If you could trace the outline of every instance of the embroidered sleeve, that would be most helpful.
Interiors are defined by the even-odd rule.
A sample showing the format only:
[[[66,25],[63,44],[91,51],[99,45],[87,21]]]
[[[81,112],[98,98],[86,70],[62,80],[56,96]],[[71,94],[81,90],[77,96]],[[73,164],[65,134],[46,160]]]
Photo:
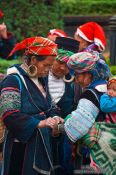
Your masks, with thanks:
[[[2,118],[4,122],[4,123],[9,131],[13,134],[13,136],[22,142],[27,142],[28,140],[32,135],[38,124],[40,120],[38,119],[37,115],[35,115],[31,116],[27,114],[21,113],[20,108],[21,110],[21,95],[19,87],[18,81],[15,77],[9,76],[3,83],[1,92],[0,105],[0,113],[2,114]]]
[[[1,92],[0,105],[0,113],[2,116],[2,118],[5,118],[9,113],[16,112],[20,111],[21,104],[20,93],[19,89],[11,87],[5,87],[7,88],[3,88]]]
[[[76,142],[77,140],[81,138],[87,133],[88,133],[89,130],[92,126],[95,121],[96,118],[99,112],[99,108],[94,104],[94,102],[89,99],[89,100],[86,98],[81,98],[79,101],[79,103],[76,110],[71,113],[71,117],[66,121],[65,126],[65,130],[68,136],[72,142]]]

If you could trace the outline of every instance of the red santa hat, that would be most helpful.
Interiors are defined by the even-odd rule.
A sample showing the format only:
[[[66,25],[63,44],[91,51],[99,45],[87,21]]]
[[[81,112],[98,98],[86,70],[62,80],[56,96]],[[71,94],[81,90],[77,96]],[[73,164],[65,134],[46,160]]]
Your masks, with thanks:
[[[81,37],[85,40],[92,43],[94,42],[98,47],[99,50],[102,51],[105,49],[106,43],[105,35],[103,29],[100,25],[95,22],[89,22],[87,23],[86,23],[78,28],[77,27],[77,32],[76,30],[75,35],[79,35]]]
[[[0,18],[3,18],[4,14],[1,9],[0,11]]]
[[[51,29],[48,34],[48,38],[50,34],[51,35],[55,35],[61,37],[66,37],[67,35],[63,30],[59,29]]]

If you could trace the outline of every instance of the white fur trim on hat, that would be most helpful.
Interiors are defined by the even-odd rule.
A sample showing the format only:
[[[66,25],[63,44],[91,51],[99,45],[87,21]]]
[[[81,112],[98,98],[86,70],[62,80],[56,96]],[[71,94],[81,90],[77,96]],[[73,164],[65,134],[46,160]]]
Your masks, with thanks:
[[[85,40],[89,42],[93,42],[93,40],[89,40],[82,31],[78,28],[75,34],[80,36],[81,37]]]
[[[98,47],[100,51],[106,50],[105,49],[105,47],[101,41],[102,40],[97,39],[99,38],[94,38],[94,41],[95,43]]]

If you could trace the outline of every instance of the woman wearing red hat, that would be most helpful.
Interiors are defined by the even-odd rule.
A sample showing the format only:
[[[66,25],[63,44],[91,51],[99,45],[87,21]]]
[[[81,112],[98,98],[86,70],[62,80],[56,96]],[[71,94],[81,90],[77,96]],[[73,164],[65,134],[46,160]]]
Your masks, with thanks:
[[[84,50],[88,51],[95,50],[99,52],[100,52],[104,51],[106,46],[106,42],[105,35],[103,29],[100,25],[95,22],[88,22],[84,24],[77,28],[76,33],[75,31],[75,36],[74,36],[76,40],[78,40],[80,42],[79,51],[83,51]]]
[[[54,169],[52,161],[51,140],[50,135],[51,129],[58,122],[64,121],[58,117],[53,118],[56,114],[48,92],[47,84],[45,76],[47,75],[52,64],[57,54],[57,45],[51,41],[46,38],[40,37],[32,37],[24,40],[20,43],[17,44],[10,54],[10,56],[16,51],[25,49],[23,56],[24,62],[20,65],[13,66],[7,70],[7,77],[3,80],[2,84],[1,95],[1,111],[2,119],[6,127],[5,140],[3,154],[4,159],[3,164],[2,171],[2,175],[32,175],[49,174],[53,173]]]

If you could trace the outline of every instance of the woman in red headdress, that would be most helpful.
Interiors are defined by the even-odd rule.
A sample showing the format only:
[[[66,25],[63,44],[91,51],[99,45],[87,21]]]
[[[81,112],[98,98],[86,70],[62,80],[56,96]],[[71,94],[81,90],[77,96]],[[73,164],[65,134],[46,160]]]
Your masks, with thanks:
[[[9,56],[19,50],[24,50],[23,59],[23,64],[10,67],[7,71],[7,77],[3,80],[2,84],[1,95],[1,111],[2,119],[6,127],[5,139],[4,146],[3,154],[4,159],[2,169],[2,175],[33,175],[48,174],[52,173],[54,169],[52,161],[51,142],[50,134],[51,130],[56,123],[56,122],[60,122],[64,121],[58,117],[53,118],[56,114],[48,92],[47,83],[45,76],[47,75],[55,58],[57,54],[57,45],[51,41],[46,38],[40,37],[32,37],[24,40],[20,43],[18,43],[12,51]]]

